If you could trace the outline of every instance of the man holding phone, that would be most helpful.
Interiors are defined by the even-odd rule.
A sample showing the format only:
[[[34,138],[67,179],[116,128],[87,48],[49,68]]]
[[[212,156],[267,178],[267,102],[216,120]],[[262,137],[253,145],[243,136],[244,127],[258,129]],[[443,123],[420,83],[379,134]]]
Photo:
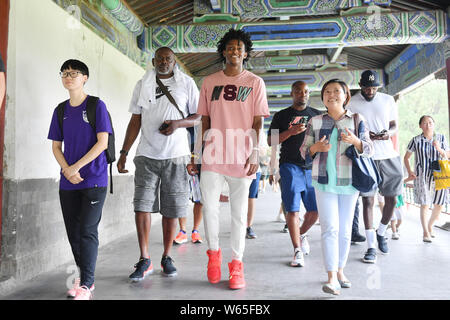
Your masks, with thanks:
[[[368,245],[368,249],[362,260],[366,263],[376,263],[376,250],[375,241],[378,241],[378,249],[384,254],[388,254],[389,251],[386,239],[384,235],[393,214],[396,203],[396,197],[402,193],[403,177],[403,173],[401,161],[399,154],[395,149],[391,138],[397,130],[398,113],[397,106],[393,97],[387,94],[377,92],[380,86],[379,78],[377,73],[371,70],[366,70],[361,75],[360,84],[361,92],[353,96],[347,108],[354,113],[362,114],[366,120],[369,130],[370,137],[373,141],[374,148],[375,152],[373,158],[382,180],[378,187],[380,194],[385,197],[385,205],[382,212],[382,219],[376,231],[373,226],[373,210],[375,191],[371,193],[361,194],[363,205],[363,213]]]
[[[135,267],[135,271],[128,277],[133,281],[140,281],[147,275],[153,272],[153,265],[149,253],[149,238],[151,223],[151,213],[160,212],[162,217],[164,251],[161,261],[162,272],[166,276],[175,276],[177,271],[169,254],[175,236],[178,218],[185,217],[190,194],[188,174],[185,168],[189,160],[190,150],[186,127],[193,127],[200,116],[196,115],[199,96],[199,91],[193,79],[176,68],[176,60],[173,51],[166,47],[162,47],[155,51],[155,56],[152,60],[155,69],[148,71],[135,87],[129,109],[132,114],[127,130],[117,167],[120,173],[127,173],[125,166],[127,155],[137,137],[141,131],[141,137],[134,160],[136,169],[135,176],[134,208],[136,226],[140,251],[140,258]]]
[[[314,116],[321,114],[319,110],[307,106],[310,91],[307,84],[302,81],[296,81],[291,88],[291,94],[293,101],[293,105],[274,114],[269,130],[268,137],[268,142],[269,146],[275,146],[281,142],[279,173],[280,172],[281,180],[280,184],[283,204],[287,213],[286,220],[294,250],[294,257],[291,263],[292,267],[300,267],[304,266],[304,259],[303,254],[307,255],[310,251],[309,245],[306,236],[307,232],[317,220],[318,216],[314,189],[312,186],[311,165],[306,164],[305,160],[301,157],[299,149],[303,142],[307,123]],[[300,201],[302,201],[306,209],[305,218],[301,228],[299,220]]]

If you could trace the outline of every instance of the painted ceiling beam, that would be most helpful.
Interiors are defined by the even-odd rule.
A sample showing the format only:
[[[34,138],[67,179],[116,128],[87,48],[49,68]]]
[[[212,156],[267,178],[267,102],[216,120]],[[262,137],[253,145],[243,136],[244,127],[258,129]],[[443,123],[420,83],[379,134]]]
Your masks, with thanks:
[[[139,65],[145,68],[149,57],[149,53],[142,50],[138,45],[136,41],[136,35],[132,33],[128,27],[127,27],[116,18],[113,15],[100,0],[93,1],[83,0],[73,1],[77,4],[71,4],[72,1],[60,0],[51,0],[65,10],[79,22],[86,26],[96,34]]]
[[[402,12],[379,12],[375,19],[373,15],[359,14],[345,16],[321,18],[313,18],[297,21],[251,22],[253,23],[194,25],[159,26],[149,27],[146,44],[150,52],[161,46],[171,47],[175,52],[215,52],[217,41],[231,28],[242,29],[251,34],[254,49],[259,51],[284,50],[290,50],[363,46],[433,43],[441,42],[446,38],[447,25],[446,14],[441,10],[432,10],[428,11]]]
[[[222,10],[221,9],[221,1],[219,0],[210,0],[209,1],[211,5],[212,9],[214,12]],[[209,0],[207,0],[205,0],[207,1]]]
[[[336,62],[339,57],[341,53],[344,48],[343,46],[339,46],[338,48],[331,48],[327,49],[327,52],[330,64],[331,63],[336,63]]]
[[[250,58],[246,65],[246,69],[251,70],[256,72],[260,71],[277,70],[281,69],[292,70],[290,69],[299,70],[304,70],[315,69],[331,62],[326,55],[290,55],[286,56],[282,55],[281,56],[259,57],[254,58]],[[347,54],[342,54],[337,58],[335,62],[343,66],[347,65]]]
[[[419,48],[413,47],[414,50],[406,50],[399,54],[393,61],[395,62],[402,61],[403,63],[394,68],[390,68],[388,73],[389,83],[387,86],[387,92],[392,95],[395,95],[433,74],[445,68],[446,64],[446,54],[450,49],[450,38],[443,42],[436,44],[428,44]],[[415,52],[412,55],[411,52]]]
[[[214,15],[217,10],[213,3],[220,2],[220,14],[234,15],[244,19],[249,18],[276,17],[284,16],[321,15],[336,15],[342,10],[346,10],[355,7],[359,7],[365,5],[371,5],[390,6],[392,0],[336,0],[332,1],[328,0],[306,0],[294,1],[272,0],[254,0],[250,1],[234,0],[221,0],[211,1],[211,7],[208,0],[194,0],[194,14],[200,18],[204,15]]]
[[[292,83],[299,80],[305,81],[308,85],[311,91],[320,91],[325,82],[331,79],[337,78],[342,80],[347,83],[347,84],[351,90],[356,89],[360,89],[359,82],[361,74],[364,70],[340,70],[336,71],[308,71],[298,72],[270,73],[258,74],[265,82],[268,95],[290,94]],[[383,70],[379,69],[374,70],[379,74],[383,74]],[[381,85],[384,86],[383,77],[380,77]]]
[[[136,36],[140,35],[144,30],[144,25],[140,19],[132,12],[122,0],[102,0],[103,5],[107,8],[114,17],[123,24]]]

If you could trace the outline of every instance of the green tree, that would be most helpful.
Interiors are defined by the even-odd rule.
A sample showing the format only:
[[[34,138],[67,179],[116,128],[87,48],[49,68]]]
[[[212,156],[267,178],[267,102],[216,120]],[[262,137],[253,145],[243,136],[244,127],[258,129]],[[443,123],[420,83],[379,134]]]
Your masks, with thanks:
[[[419,120],[422,115],[430,115],[435,121],[435,132],[444,134],[449,142],[449,117],[447,89],[447,80],[432,80],[419,87],[403,96],[397,101],[399,113],[399,147],[401,158],[405,153],[407,145],[412,138],[418,135],[422,132],[418,125]]]

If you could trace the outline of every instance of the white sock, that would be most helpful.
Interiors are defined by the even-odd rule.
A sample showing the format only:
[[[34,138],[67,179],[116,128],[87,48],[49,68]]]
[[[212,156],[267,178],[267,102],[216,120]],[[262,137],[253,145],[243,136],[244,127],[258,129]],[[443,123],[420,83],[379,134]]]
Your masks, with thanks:
[[[366,238],[367,238],[368,248],[376,248],[376,243],[375,230],[373,229],[367,229],[369,230],[365,230]]]
[[[380,222],[380,223],[377,230],[377,234],[380,236],[384,236],[385,234],[386,228],[387,230],[387,225],[385,225]]]

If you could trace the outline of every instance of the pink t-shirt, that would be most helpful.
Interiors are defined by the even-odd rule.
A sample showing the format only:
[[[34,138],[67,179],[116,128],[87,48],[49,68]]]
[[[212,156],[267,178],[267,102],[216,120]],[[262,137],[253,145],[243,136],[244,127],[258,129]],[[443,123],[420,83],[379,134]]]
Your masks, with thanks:
[[[246,70],[237,76],[226,76],[222,70],[205,78],[202,85],[197,113],[206,116],[210,116],[211,130],[207,136],[202,158],[202,170],[215,172],[232,177],[246,177],[254,179],[255,175],[247,177],[248,167],[244,167],[246,162],[252,151],[253,147],[251,135],[256,133],[252,128],[254,117],[259,116],[267,117],[270,115],[267,101],[265,84],[262,78]]]

